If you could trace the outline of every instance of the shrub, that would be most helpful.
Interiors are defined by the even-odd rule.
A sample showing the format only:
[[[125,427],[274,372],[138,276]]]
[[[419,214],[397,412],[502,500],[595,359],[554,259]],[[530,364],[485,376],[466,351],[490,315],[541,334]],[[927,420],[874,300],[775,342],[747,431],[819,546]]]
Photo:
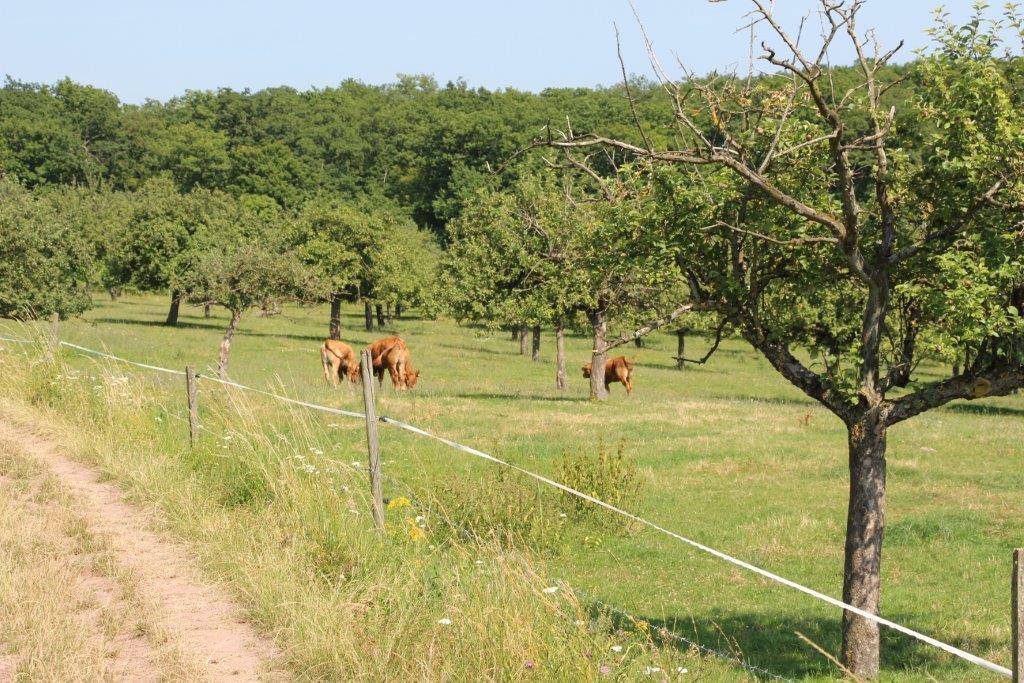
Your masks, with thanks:
[[[621,440],[614,451],[609,451],[602,440],[595,456],[582,452],[566,452],[557,470],[556,479],[570,487],[618,507],[625,507],[639,496],[643,482],[641,474],[633,461],[625,456],[625,443]],[[585,515],[617,526],[617,520],[625,520],[577,497],[565,495],[561,504],[577,518]]]

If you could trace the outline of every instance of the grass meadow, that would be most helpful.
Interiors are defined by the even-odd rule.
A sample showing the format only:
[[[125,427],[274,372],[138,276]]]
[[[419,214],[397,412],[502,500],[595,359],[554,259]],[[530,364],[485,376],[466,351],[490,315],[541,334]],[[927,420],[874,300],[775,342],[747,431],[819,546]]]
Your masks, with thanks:
[[[814,680],[841,674],[800,635],[834,654],[839,652],[839,611],[784,587],[775,586],[664,536],[588,511],[514,473],[412,434],[381,426],[386,497],[413,501],[388,511],[389,535],[385,542],[371,532],[366,502],[364,426],[357,420],[312,412],[200,382],[201,447],[192,452],[187,446],[183,381],[62,352],[62,363],[51,367],[6,344],[1,394],[77,437],[82,456],[93,460],[138,500],[163,510],[173,531],[193,542],[210,571],[230,584],[256,619],[283,644],[293,669],[311,678],[517,678],[578,679],[679,675],[715,680],[739,680],[752,675],[656,635],[663,629],[789,678]],[[607,403],[591,403],[578,367],[587,360],[588,339],[568,338],[570,381],[566,391],[555,389],[553,336],[545,331],[540,363],[521,356],[507,334],[409,316],[369,334],[362,329],[362,310],[346,309],[341,338],[357,347],[389,332],[405,337],[422,376],[414,392],[380,391],[378,410],[549,476],[571,475],[580,458],[603,458],[634,473],[623,504],[660,525],[832,595],[840,596],[847,482],[845,432],[840,422],[786,383],[744,343],[728,339],[707,365],[674,370],[675,336],[656,334],[639,350],[631,398],[616,384]],[[1010,549],[1024,544],[1024,401],[1018,396],[948,406],[890,431],[888,517],[883,566],[883,610],[886,617],[1008,666]],[[326,329],[327,308],[291,308],[274,317],[245,317],[232,349],[230,376],[240,382],[326,405],[362,410],[360,391],[326,386],[317,351]],[[135,296],[99,303],[82,319],[61,324],[62,339],[164,367],[213,366],[226,316],[186,307],[178,329],[164,328],[165,299]],[[989,680],[992,676],[897,633],[884,631],[884,680]],[[0,320],[0,335],[24,336],[30,329]],[[699,357],[707,343],[694,336],[687,355]],[[594,608],[602,603],[621,609],[639,621]]]

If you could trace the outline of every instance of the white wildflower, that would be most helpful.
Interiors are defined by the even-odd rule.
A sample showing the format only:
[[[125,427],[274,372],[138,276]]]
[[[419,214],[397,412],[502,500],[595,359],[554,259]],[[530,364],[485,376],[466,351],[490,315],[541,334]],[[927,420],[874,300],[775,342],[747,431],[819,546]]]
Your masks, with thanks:
[[[311,447],[309,449],[311,453],[316,454],[314,455],[322,456],[325,452],[319,448]]]
[[[439,619],[437,623],[440,625],[446,625],[444,626],[450,625],[454,622],[449,618],[441,618],[443,619]]]
[[[618,645],[614,645],[610,647],[611,651],[617,653],[621,653],[623,649],[622,646]]]
[[[644,673],[649,676],[653,674],[661,671],[660,667],[652,666],[648,666],[644,668]]]
[[[547,587],[542,590],[543,593],[550,594],[556,593],[559,590],[557,586],[550,586],[552,587]]]
[[[676,669],[676,673],[681,674],[686,674],[688,673],[688,669],[683,667],[677,667]]]

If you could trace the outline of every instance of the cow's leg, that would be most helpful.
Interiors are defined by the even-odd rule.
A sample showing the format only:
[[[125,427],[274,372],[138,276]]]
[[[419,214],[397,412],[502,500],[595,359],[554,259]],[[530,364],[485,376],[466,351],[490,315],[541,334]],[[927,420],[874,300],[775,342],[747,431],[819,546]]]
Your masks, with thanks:
[[[627,394],[631,393],[632,389],[629,369],[624,367],[620,366],[616,368],[615,373],[616,379],[626,388]]]
[[[325,349],[322,353],[322,362],[326,381],[331,384],[332,387],[337,388],[338,369],[335,364],[338,359],[327,351]]]
[[[399,373],[397,364],[393,364],[389,363],[387,367],[393,386],[396,390],[402,388],[402,379],[400,373]]]

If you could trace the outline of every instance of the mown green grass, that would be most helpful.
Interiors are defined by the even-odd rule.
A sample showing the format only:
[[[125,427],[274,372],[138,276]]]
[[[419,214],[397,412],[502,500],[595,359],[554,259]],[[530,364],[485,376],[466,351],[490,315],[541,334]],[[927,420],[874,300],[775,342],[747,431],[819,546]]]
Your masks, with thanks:
[[[569,339],[570,388],[562,393],[554,387],[553,343],[546,337],[540,364],[519,356],[507,334],[410,317],[387,326],[407,340],[422,376],[416,391],[398,395],[385,385],[379,410],[548,475],[556,471],[563,455],[622,446],[644,473],[643,495],[631,507],[655,522],[832,595],[840,595],[846,488],[845,431],[837,420],[786,383],[743,343],[729,339],[707,366],[673,369],[674,336],[652,335],[645,348],[624,350],[637,358],[634,395],[628,398],[617,384],[605,405],[586,402],[586,383],[576,369],[587,359],[588,340]],[[1019,396],[949,406],[899,426],[890,432],[888,526],[883,566],[883,608],[885,616],[1005,665],[1009,663],[1009,561],[1011,548],[1024,542],[1024,403]],[[552,547],[541,548],[548,572],[594,597],[785,676],[809,678],[836,674],[832,666],[797,637],[799,631],[832,653],[839,652],[839,612],[788,589],[774,586],[654,532],[587,525],[584,533],[562,535]],[[232,352],[231,375],[236,381],[279,390],[298,398],[356,410],[361,406],[359,391],[330,390],[323,381],[316,350],[326,327],[326,310],[287,308],[282,316],[244,319]],[[225,315],[205,320],[197,309],[186,309],[179,330],[161,327],[166,301],[152,297],[133,297],[101,303],[84,318],[62,325],[62,338],[171,368],[213,363]],[[407,433],[383,428],[382,449],[387,473],[416,492],[464,490],[468,481],[484,496],[494,485],[493,465]],[[884,677],[894,680],[986,680],[989,675],[896,633],[884,634]],[[337,424],[331,456],[346,462],[366,458],[361,425],[325,415],[323,424]],[[384,334],[361,330],[361,313],[351,309],[343,320],[343,338],[356,347]],[[266,405],[261,420],[286,424],[290,409]],[[705,343],[692,338],[688,354],[699,355]]]

